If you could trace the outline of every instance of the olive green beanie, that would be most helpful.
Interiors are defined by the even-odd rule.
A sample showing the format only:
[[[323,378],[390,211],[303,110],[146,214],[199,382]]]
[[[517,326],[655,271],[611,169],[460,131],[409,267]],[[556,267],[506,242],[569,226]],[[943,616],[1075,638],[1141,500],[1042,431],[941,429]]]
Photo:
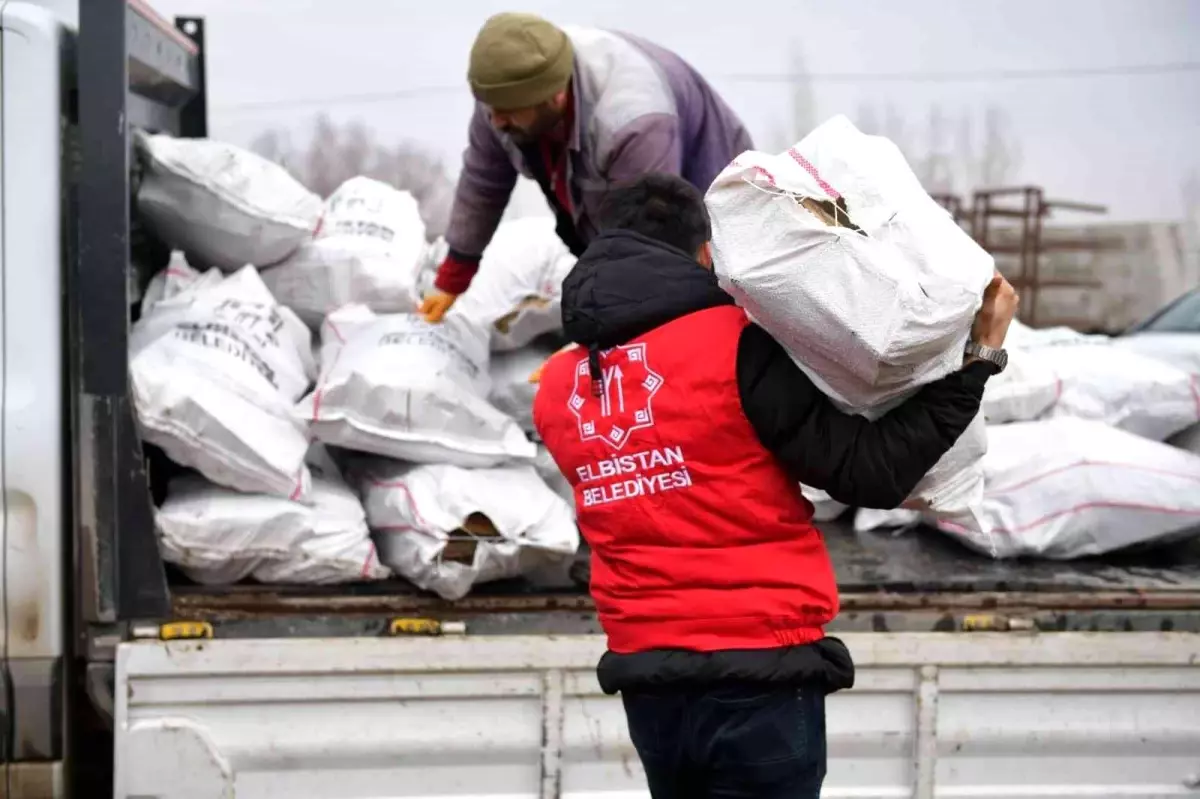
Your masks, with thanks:
[[[573,71],[573,48],[565,32],[549,22],[533,14],[505,12],[491,17],[485,22],[471,49],[468,73],[468,81],[477,100],[490,107],[502,110],[511,110],[536,106],[548,100],[567,86]]]

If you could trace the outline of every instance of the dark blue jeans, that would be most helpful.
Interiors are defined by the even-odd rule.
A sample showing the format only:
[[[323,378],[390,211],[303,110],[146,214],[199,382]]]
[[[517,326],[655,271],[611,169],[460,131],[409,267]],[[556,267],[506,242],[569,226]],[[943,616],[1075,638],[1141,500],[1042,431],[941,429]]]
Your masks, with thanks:
[[[803,689],[732,685],[701,690],[657,691],[653,693],[623,692],[623,699],[631,736],[646,772],[653,799],[818,799],[826,768],[824,692],[816,687]]]

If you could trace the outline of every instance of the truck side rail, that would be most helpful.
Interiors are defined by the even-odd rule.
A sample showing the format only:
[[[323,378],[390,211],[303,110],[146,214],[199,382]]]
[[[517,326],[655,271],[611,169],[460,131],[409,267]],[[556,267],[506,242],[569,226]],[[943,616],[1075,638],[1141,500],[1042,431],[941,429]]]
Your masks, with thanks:
[[[134,423],[127,357],[131,312],[129,286],[145,247],[133,207],[137,176],[131,145],[133,129],[143,129],[193,137],[207,135],[203,19],[179,18],[173,26],[140,0],[91,0],[80,4],[80,22],[76,50],[77,81],[74,108],[78,149],[66,190],[67,219],[79,219],[68,231],[67,322],[71,351],[69,374],[74,485],[72,510],[79,573],[75,582],[83,623],[104,623],[162,617],[171,610],[166,578],[154,536],[153,515],[142,448]]]

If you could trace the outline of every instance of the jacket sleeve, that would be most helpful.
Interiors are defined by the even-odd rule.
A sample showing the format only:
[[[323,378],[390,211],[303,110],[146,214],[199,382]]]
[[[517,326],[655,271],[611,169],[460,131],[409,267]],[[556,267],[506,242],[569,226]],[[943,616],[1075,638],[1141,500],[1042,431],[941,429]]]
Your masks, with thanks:
[[[737,361],[737,378],[743,409],[763,445],[772,452],[797,481],[825,491],[836,500],[851,506],[890,509],[902,503],[923,476],[956,441],[979,411],[984,387],[994,367],[977,362],[921,388],[915,395],[875,421],[840,411],[793,362],[781,346],[759,326],[749,324],[740,337]]]
[[[618,131],[606,162],[604,173],[609,184],[625,183],[651,172],[664,172],[677,175],[681,173],[682,163],[678,129],[678,118],[672,114],[646,114],[633,120]]]
[[[470,124],[468,145],[464,153],[463,164],[446,233],[446,240],[453,255],[461,262],[477,261],[491,239],[505,210],[517,180],[518,174],[487,118],[485,109],[477,105]]]

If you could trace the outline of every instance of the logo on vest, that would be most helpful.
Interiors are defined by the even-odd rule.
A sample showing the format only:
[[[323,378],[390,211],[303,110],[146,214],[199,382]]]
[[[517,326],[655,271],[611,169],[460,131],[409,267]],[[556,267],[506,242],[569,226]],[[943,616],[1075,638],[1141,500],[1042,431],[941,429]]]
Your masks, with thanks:
[[[582,441],[598,439],[617,450],[623,448],[634,431],[654,426],[652,399],[664,383],[664,379],[648,366],[645,342],[633,345],[619,346],[602,354],[602,384],[600,393],[594,392],[587,358],[582,358],[576,366],[573,390],[567,405],[577,418]]]

